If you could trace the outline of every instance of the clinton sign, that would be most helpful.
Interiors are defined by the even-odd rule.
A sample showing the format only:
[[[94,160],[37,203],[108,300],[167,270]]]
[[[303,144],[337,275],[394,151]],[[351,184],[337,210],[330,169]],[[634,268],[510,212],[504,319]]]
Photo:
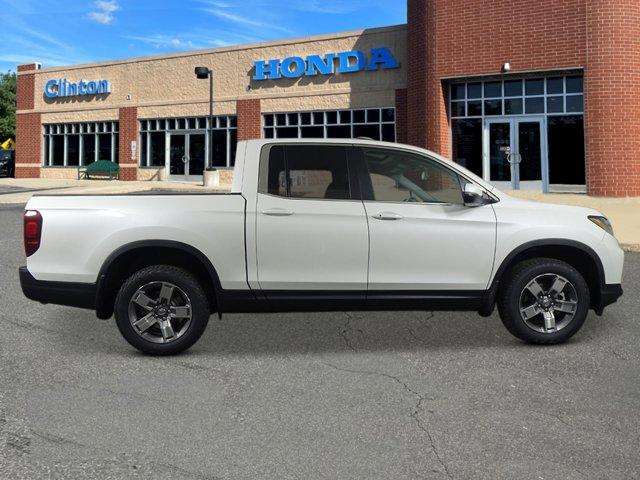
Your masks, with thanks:
[[[52,99],[57,98],[81,96],[104,95],[111,93],[111,83],[107,80],[101,80],[91,81],[81,80],[77,82],[71,82],[66,79],[59,79],[57,80],[50,80],[46,82],[44,89],[44,95],[48,98]]]
[[[299,78],[305,76],[330,75],[360,72],[368,72],[399,68],[400,64],[395,58],[388,48],[372,48],[369,55],[359,50],[321,55],[312,55],[305,58],[294,56],[283,59],[260,60],[254,62],[255,70],[253,81],[275,80],[283,78]]]

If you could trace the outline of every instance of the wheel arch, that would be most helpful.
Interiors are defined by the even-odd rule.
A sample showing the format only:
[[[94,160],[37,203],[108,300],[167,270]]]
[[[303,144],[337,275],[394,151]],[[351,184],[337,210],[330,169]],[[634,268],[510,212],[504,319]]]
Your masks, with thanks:
[[[497,269],[480,311],[481,315],[486,316],[490,315],[495,307],[497,291],[504,276],[511,268],[522,261],[534,258],[553,258],[567,263],[578,270],[585,279],[589,287],[591,300],[590,308],[596,309],[596,313],[601,314],[601,301],[600,296],[602,287],[605,283],[605,277],[604,268],[600,259],[594,250],[586,244],[576,241],[564,239],[546,239],[528,242],[518,247],[508,254]]]
[[[187,270],[198,278],[206,292],[212,312],[216,311],[221,289],[221,285],[217,271],[206,255],[196,248],[192,246],[181,242],[165,240],[144,240],[130,243],[119,248],[107,257],[99,272],[96,291],[96,313],[99,318],[105,319],[110,318],[113,313],[115,300],[118,291],[124,280],[136,271],[151,265],[170,265]]]

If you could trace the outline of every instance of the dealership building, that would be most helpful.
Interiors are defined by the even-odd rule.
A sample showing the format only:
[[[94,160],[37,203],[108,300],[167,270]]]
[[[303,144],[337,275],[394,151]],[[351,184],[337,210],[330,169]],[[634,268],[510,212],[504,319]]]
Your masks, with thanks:
[[[76,178],[78,167],[103,159],[119,163],[121,180],[200,181],[206,167],[215,167],[228,179],[232,175],[236,142],[256,138],[370,138],[416,145],[440,153],[502,188],[587,193],[598,196],[640,196],[640,3],[636,0],[495,0],[408,0],[408,24],[304,38],[65,67],[43,68],[37,63],[18,66],[16,177]],[[209,81],[196,78],[194,67],[208,67],[213,75],[213,117],[209,116]]]

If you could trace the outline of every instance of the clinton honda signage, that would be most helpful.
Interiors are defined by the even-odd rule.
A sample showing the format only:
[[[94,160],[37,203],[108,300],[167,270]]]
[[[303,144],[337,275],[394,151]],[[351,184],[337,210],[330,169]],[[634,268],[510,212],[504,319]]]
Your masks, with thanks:
[[[105,95],[111,93],[111,83],[107,80],[101,80],[91,81],[81,80],[77,82],[71,82],[66,79],[59,79],[57,80],[50,80],[46,82],[44,89],[44,95],[48,98],[54,99],[58,98],[82,96]]]
[[[361,72],[368,72],[399,68],[400,64],[386,47],[371,49],[369,56],[360,50],[309,56],[305,58],[294,56],[283,59],[261,60],[253,62],[256,70],[252,80],[259,81],[286,78],[299,78],[305,76],[328,75]]]

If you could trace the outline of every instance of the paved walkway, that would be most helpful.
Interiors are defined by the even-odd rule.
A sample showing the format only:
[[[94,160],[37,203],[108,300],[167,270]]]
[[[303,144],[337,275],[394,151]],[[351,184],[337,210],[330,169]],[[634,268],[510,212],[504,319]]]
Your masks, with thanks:
[[[126,182],[118,181],[50,179],[10,179],[2,178],[0,182],[0,204],[25,204],[34,193],[45,193],[50,195],[76,193],[93,194],[122,194],[155,190],[166,190],[190,192],[225,191],[224,186],[216,189],[193,183],[184,183],[151,181]],[[544,202],[589,207],[600,211],[609,218],[613,225],[616,236],[626,250],[640,251],[640,198],[600,198],[579,194],[545,194],[529,191],[510,191],[510,195],[520,198]]]
[[[156,190],[166,190],[190,192],[223,191],[225,189],[204,187],[200,184],[152,181],[139,181],[133,182],[98,180],[39,179],[23,179],[1,178],[0,183],[0,204],[19,204],[26,203],[33,194],[44,193],[48,195],[73,194],[79,193],[86,194],[123,194]]]
[[[509,191],[510,195],[520,198],[548,203],[582,206],[595,209],[603,213],[612,223],[616,237],[624,248],[629,251],[640,251],[640,197],[628,198],[607,198],[593,197],[582,194],[544,194],[539,192],[525,191]]]

